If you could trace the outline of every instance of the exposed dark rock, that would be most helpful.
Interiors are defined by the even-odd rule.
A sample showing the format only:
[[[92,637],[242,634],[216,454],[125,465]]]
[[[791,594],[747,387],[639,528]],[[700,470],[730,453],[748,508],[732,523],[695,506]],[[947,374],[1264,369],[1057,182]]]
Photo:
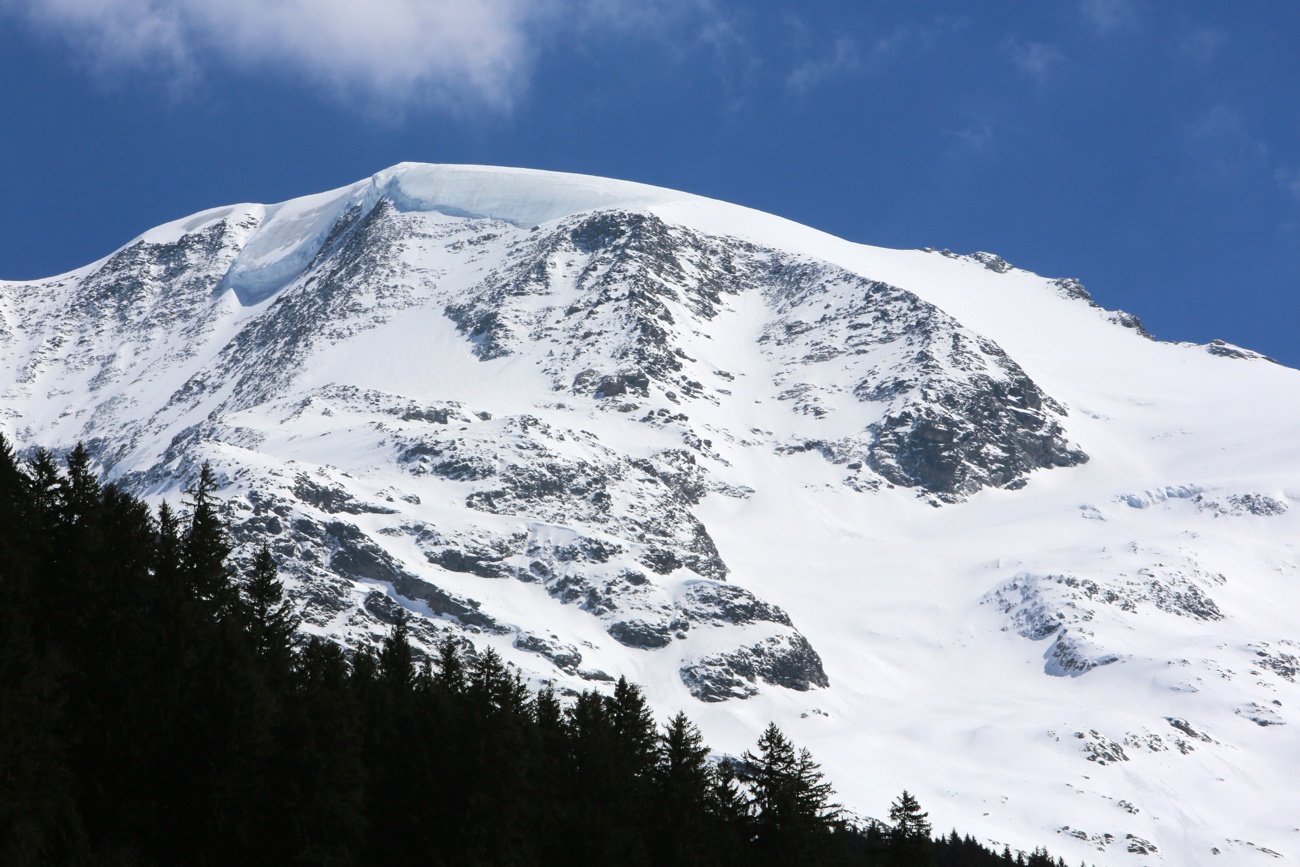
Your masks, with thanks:
[[[373,591],[364,598],[363,607],[381,622],[391,626],[397,623],[401,618],[404,610],[401,605],[386,594],[380,591]]]
[[[552,662],[557,668],[570,674],[577,674],[583,655],[575,648],[552,637],[546,638],[530,633],[520,633],[513,642],[513,646],[522,650],[538,654]]]
[[[1088,643],[1063,628],[1043,655],[1046,660],[1044,669],[1047,674],[1058,676],[1079,676],[1095,668],[1119,661],[1120,657],[1111,653],[1099,652]]]
[[[426,558],[432,563],[453,572],[473,574],[485,578],[496,578],[507,577],[510,571],[508,567],[502,563],[502,557],[481,553],[473,553],[455,548],[448,548],[435,552],[426,552]]]
[[[533,511],[537,505],[546,503],[571,507],[580,502],[587,507],[587,519],[609,519],[611,499],[606,487],[610,479],[602,468],[580,460],[571,462],[554,461],[528,465],[516,464],[503,469],[498,477],[501,488],[494,490],[479,490],[467,497],[466,504],[471,508],[499,514],[511,514],[520,511]]]
[[[641,620],[620,620],[611,624],[606,630],[611,636],[626,646],[643,649],[654,649],[664,647],[671,643],[673,630],[669,623],[654,623]]]
[[[770,622],[791,626],[790,618],[782,609],[761,600],[749,591],[735,585],[706,581],[694,581],[689,584],[683,594],[681,603],[683,613],[695,625],[712,624],[743,625],[758,622]]]
[[[826,457],[847,463],[865,456],[867,464],[890,484],[918,488],[945,501],[957,501],[984,487],[1009,487],[1036,469],[1075,466],[1088,457],[1067,441],[1059,420],[1065,410],[1047,395],[992,341],[969,332],[948,315],[909,292],[816,262],[775,257],[770,267],[768,295],[778,316],[764,331],[759,342],[795,355],[803,377],[808,366],[829,362],[846,365],[859,378],[852,391],[861,401],[886,403],[882,419],[859,435],[834,444],[812,441]],[[787,387],[780,395],[794,403],[797,411],[818,417],[826,412],[819,397],[823,388],[810,379]]]
[[[632,394],[642,397],[648,397],[649,378],[643,373],[639,371],[603,376],[598,381],[593,395],[598,398],[606,398]]]
[[[1271,649],[1265,644],[1251,646],[1254,651],[1255,657],[1252,661],[1257,665],[1270,671],[1287,681],[1294,682],[1300,673],[1300,658],[1293,654]]]
[[[444,407],[423,409],[418,408],[410,409],[401,412],[400,417],[402,421],[418,421],[448,425],[452,420],[451,409]]]
[[[480,360],[486,361],[510,355],[509,343],[512,333],[503,322],[499,313],[493,310],[477,310],[472,305],[449,305],[445,310],[446,315],[469,337]]]
[[[1122,761],[1127,762],[1129,758],[1120,744],[1094,730],[1087,732],[1075,732],[1074,736],[1083,742],[1082,747],[1085,758],[1100,765],[1114,764]]]
[[[1276,360],[1268,356],[1231,344],[1216,338],[1204,347],[1207,352],[1220,357],[1244,360],[1263,360],[1277,364]]]
[[[759,689],[752,676],[733,670],[728,660],[720,658],[710,658],[685,665],[680,670],[679,674],[683,682],[694,697],[702,701],[711,703],[735,699],[746,699],[758,693]]]
[[[391,508],[372,505],[359,501],[345,489],[338,485],[329,486],[317,484],[304,474],[298,474],[292,491],[300,500],[321,510],[333,514],[343,513],[352,514],[393,514],[397,511]]]
[[[687,503],[693,505],[698,503],[708,491],[704,475],[697,462],[695,455],[689,451],[681,449],[671,449],[657,452],[650,458],[631,461],[632,465],[649,476],[660,481],[677,493]]]
[[[638,558],[641,563],[660,575],[668,575],[685,564],[674,551],[664,548],[651,546]]]
[[[1193,728],[1187,720],[1173,717],[1166,717],[1165,719],[1172,727],[1190,737],[1205,742],[1212,743],[1215,741],[1210,736]]]
[[[495,476],[497,469],[495,462],[483,455],[462,453],[453,441],[421,441],[405,447],[398,452],[398,462],[406,466],[416,475],[430,474],[456,481],[477,481]]]
[[[890,415],[870,429],[876,438],[870,449],[870,465],[888,481],[901,486],[915,486],[947,499],[958,499],[985,486],[1007,486],[1038,468],[1074,466],[1086,462],[1089,456],[1066,442],[1061,426],[1043,412],[1043,394],[1026,378],[1007,381],[979,375],[969,378],[967,387],[944,396],[938,403],[914,404]]]
[[[355,579],[396,583],[405,573],[392,556],[371,541],[367,535],[354,525],[341,522],[331,522],[323,526],[324,535],[332,551],[330,562],[331,569]],[[305,521],[297,521],[294,528],[298,530]]]
[[[501,625],[488,615],[480,611],[480,603],[452,595],[428,582],[408,574],[403,574],[391,583],[396,591],[407,599],[423,601],[435,615],[452,617],[467,626],[475,627],[498,634],[510,633],[510,628]]]
[[[1109,319],[1110,321],[1123,327],[1131,329],[1141,336],[1154,341],[1154,338],[1143,325],[1140,319],[1136,315],[1120,310],[1110,312]]]
[[[1149,841],[1131,834],[1127,834],[1125,838],[1127,842],[1126,850],[1130,853],[1144,855],[1158,853],[1158,847],[1153,843]]]
[[[1001,257],[991,253],[983,252],[970,253],[970,258],[980,263],[986,268],[997,273],[1003,274],[1012,270],[1013,266]]]
[[[1287,724],[1274,709],[1252,702],[1238,708],[1233,712],[1261,727],[1279,726]]]
[[[1216,603],[1197,586],[1189,582],[1171,585],[1154,578],[1147,585],[1151,600],[1160,610],[1204,621],[1213,621],[1222,620],[1224,616]]]
[[[1263,494],[1255,493],[1229,495],[1221,500],[1212,499],[1204,494],[1199,494],[1192,499],[1199,509],[1210,511],[1217,516],[1235,516],[1252,515],[1262,517],[1275,517],[1286,513],[1290,509],[1286,502]]]
[[[792,632],[767,638],[752,645],[729,652],[716,654],[687,663],[680,670],[681,679],[695,697],[707,703],[736,698],[746,698],[757,693],[759,681],[800,691],[829,686],[820,658],[802,635]]]
[[[1093,307],[1097,307],[1090,294],[1080,281],[1074,278],[1062,278],[1051,281],[1051,285],[1055,286],[1062,296],[1087,302]]]

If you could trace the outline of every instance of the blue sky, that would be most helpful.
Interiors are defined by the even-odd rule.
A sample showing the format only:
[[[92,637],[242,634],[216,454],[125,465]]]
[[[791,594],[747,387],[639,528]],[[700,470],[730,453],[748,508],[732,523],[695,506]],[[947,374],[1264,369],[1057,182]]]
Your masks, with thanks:
[[[52,275],[98,258],[155,224],[212,206],[241,201],[276,201],[349,183],[402,160],[513,165],[604,175],[682,189],[774,212],[854,240],[888,246],[988,250],[1044,275],[1080,277],[1102,304],[1134,311],[1159,338],[1203,342],[1216,336],[1300,365],[1300,5],[1291,0],[1228,4],[1195,0],[1002,0],[998,3],[672,0],[302,0],[0,0],[0,208],[0,278]]]

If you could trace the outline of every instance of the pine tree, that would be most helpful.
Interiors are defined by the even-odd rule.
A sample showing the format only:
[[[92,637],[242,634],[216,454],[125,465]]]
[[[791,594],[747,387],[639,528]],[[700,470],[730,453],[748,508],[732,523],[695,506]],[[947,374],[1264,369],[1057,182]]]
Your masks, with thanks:
[[[563,732],[563,709],[552,686],[546,684],[535,695],[532,702],[531,711],[534,721],[539,731],[547,735]]]
[[[52,454],[44,448],[38,448],[29,462],[30,491],[32,495],[34,516],[39,525],[50,525],[55,514],[58,501],[58,491],[61,484],[60,474]]]
[[[277,666],[287,667],[291,650],[291,641],[299,619],[292,615],[292,607],[284,598],[283,584],[279,579],[275,560],[268,546],[263,544],[255,557],[252,574],[243,589],[249,613],[249,629],[259,656],[264,659],[272,658]]]
[[[700,802],[699,807],[703,807],[703,800],[709,781],[707,758],[709,750],[704,746],[701,732],[682,711],[669,721],[659,739],[659,758],[656,770],[656,777],[662,788],[675,795],[679,792],[687,800]]]
[[[653,716],[640,689],[627,681],[625,677],[620,677],[611,696],[606,701],[606,713],[612,729],[617,755],[626,773],[633,778],[646,778],[653,767],[655,746],[657,739]]]
[[[921,836],[928,838],[931,832],[931,826],[928,820],[928,813],[921,811],[919,803],[910,793],[904,790],[900,796],[891,806],[889,814],[890,820],[894,825],[896,835],[907,838]]]
[[[526,709],[527,689],[517,674],[512,672],[495,649],[489,647],[478,654],[470,666],[467,690],[478,714],[486,716],[502,714],[512,716],[522,714]]]
[[[749,836],[747,827],[750,823],[751,815],[749,800],[745,791],[741,784],[735,765],[731,758],[724,757],[712,769],[709,799],[709,810],[718,817],[726,826],[746,828],[745,839]]]
[[[153,571],[160,583],[179,589],[184,558],[181,522],[168,503],[164,502],[158,508],[156,543],[153,550],[154,556]]]
[[[757,840],[770,863],[795,863],[817,859],[825,849],[830,829],[839,811],[838,805],[831,804],[832,787],[824,780],[819,767],[806,749],[797,752],[787,737],[772,722],[759,739],[757,756],[747,751],[743,757],[755,767],[752,788]]]
[[[83,524],[100,503],[101,489],[98,479],[91,469],[91,461],[89,453],[82,443],[78,443],[66,458],[67,474],[59,486],[60,500],[64,523],[68,525]]]
[[[928,819],[928,813],[922,811],[916,798],[905,789],[896,801],[891,804],[889,814],[893,827],[891,834],[891,846],[896,862],[903,867],[932,867],[936,862],[936,856],[931,838],[931,825]]]
[[[398,693],[407,693],[412,689],[415,679],[415,670],[414,657],[409,638],[408,617],[403,609],[389,634],[384,640],[379,655],[379,669],[381,680]]]
[[[461,695],[466,687],[465,667],[459,650],[454,640],[449,635],[440,644],[438,650],[437,670],[434,679],[435,692],[449,698]]]
[[[217,485],[215,473],[209,463],[205,462],[201,468],[199,477],[194,486],[187,490],[190,521],[182,542],[187,583],[195,596],[211,604],[220,615],[228,613],[239,601],[231,585],[226,559],[231,551],[214,494]]]
[[[655,820],[657,832],[652,839],[655,862],[680,865],[705,865],[711,861],[709,807],[711,776],[707,760],[708,750],[697,727],[687,718],[684,712],[680,712],[669,721],[659,738],[658,757],[654,773],[655,789]]]

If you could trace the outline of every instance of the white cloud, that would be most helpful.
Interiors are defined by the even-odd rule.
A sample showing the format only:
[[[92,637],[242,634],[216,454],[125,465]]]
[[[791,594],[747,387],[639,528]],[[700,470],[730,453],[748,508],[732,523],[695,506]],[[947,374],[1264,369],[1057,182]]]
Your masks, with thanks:
[[[1022,43],[1012,40],[1007,43],[1007,49],[1014,64],[1022,73],[1034,79],[1040,87],[1046,85],[1055,67],[1065,60],[1064,54],[1054,45],[1035,42]]]
[[[201,76],[207,66],[219,64],[247,71],[291,72],[342,93],[400,102],[434,102],[508,109],[524,87],[537,52],[569,35],[613,32],[640,36],[685,13],[708,11],[709,0],[4,0],[2,0],[0,10],[18,14],[40,30],[65,39],[98,70],[143,69],[185,80]]]
[[[1103,35],[1117,30],[1136,27],[1138,23],[1138,14],[1132,0],[1082,0],[1081,8],[1085,18]]]
[[[944,131],[944,134],[955,138],[964,145],[964,149],[982,156],[991,156],[995,151],[995,132],[993,126],[988,121],[976,120],[969,125],[960,129]]]
[[[794,69],[787,79],[787,89],[802,94],[830,79],[855,72],[862,66],[862,58],[857,44],[854,40],[843,38],[836,41],[833,51],[827,56],[807,61]]]

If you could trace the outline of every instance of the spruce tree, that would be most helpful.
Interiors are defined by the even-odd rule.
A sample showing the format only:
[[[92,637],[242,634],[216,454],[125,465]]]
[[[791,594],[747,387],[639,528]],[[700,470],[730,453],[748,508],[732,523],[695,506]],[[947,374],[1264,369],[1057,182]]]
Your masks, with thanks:
[[[403,609],[382,645],[378,658],[380,679],[397,693],[404,694],[410,691],[414,684],[416,672],[413,653],[409,639],[408,617]]]
[[[921,811],[919,802],[908,791],[904,790],[898,799],[891,805],[889,813],[896,834],[902,837],[924,836],[928,838],[931,832],[931,826],[928,820],[928,813]]]
[[[891,842],[897,863],[906,867],[930,867],[936,863],[936,856],[931,839],[931,827],[927,813],[922,811],[919,802],[905,789],[896,801],[891,804],[889,814],[892,825]]]
[[[606,699],[606,711],[614,738],[616,753],[625,773],[632,777],[641,779],[647,777],[653,767],[657,737],[653,716],[640,689],[627,681],[625,677],[620,677],[611,696]]]
[[[439,645],[434,685],[435,692],[447,698],[460,696],[466,688],[466,679],[465,666],[457,643],[448,635]]]
[[[711,776],[707,760],[708,750],[697,727],[687,718],[684,712],[680,712],[668,722],[659,738],[658,757],[654,773],[655,791],[655,819],[658,831],[653,840],[656,863],[684,865],[705,865],[711,861],[709,804]]]
[[[822,856],[833,821],[838,814],[838,806],[831,803],[832,788],[823,778],[818,765],[807,750],[797,751],[789,740],[772,722],[758,740],[758,755],[746,751],[744,757],[754,768],[754,777],[751,784],[757,841],[769,863],[778,864],[814,860]]]
[[[78,443],[66,458],[67,473],[58,485],[60,506],[64,525],[70,527],[85,524],[100,502],[101,489],[98,479],[91,469],[91,457],[83,444]]]
[[[249,629],[259,657],[273,660],[276,665],[287,668],[293,634],[299,621],[292,615],[292,607],[284,598],[283,584],[279,579],[275,560],[268,546],[263,544],[255,557],[252,573],[243,588],[249,615]]]
[[[183,539],[183,548],[186,578],[192,593],[201,600],[211,603],[222,616],[228,613],[239,600],[230,583],[226,560],[231,550],[219,512],[219,504],[215,497],[216,477],[210,463],[204,462],[194,486],[186,491],[190,513],[189,523]]]
[[[488,647],[477,655],[470,666],[468,674],[467,692],[479,715],[504,715],[515,716],[526,712],[527,690],[518,675],[511,671],[494,648]]]

